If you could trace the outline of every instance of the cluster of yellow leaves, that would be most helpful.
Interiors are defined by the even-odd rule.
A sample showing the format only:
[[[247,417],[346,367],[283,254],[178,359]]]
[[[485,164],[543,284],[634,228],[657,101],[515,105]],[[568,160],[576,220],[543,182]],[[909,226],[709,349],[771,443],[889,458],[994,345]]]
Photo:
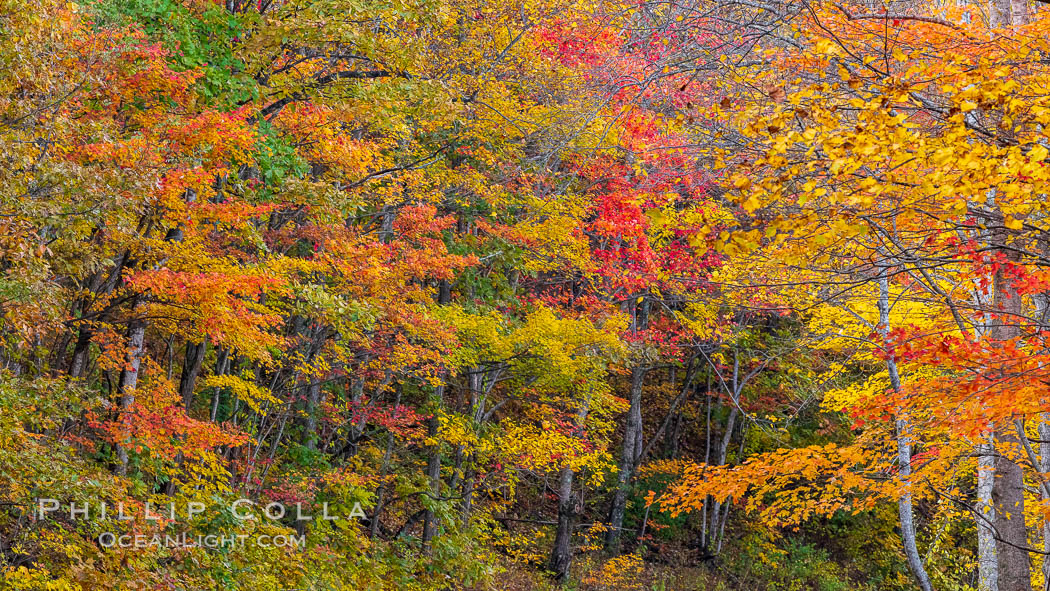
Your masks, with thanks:
[[[280,401],[267,390],[242,377],[231,374],[211,375],[201,380],[199,388],[225,388],[237,399],[244,403],[255,412],[264,413],[263,405],[279,405]]]
[[[499,442],[501,448],[506,457],[525,469],[545,474],[554,473],[563,468],[570,468],[578,472],[587,471],[590,486],[599,485],[604,481],[604,474],[615,469],[615,464],[609,452],[593,443],[543,425],[510,424],[504,427],[504,433]]]
[[[634,590],[643,588],[643,583],[640,579],[644,565],[642,557],[637,554],[626,554],[611,558],[603,563],[600,568],[587,574],[582,581],[585,584],[594,586],[598,589]]]

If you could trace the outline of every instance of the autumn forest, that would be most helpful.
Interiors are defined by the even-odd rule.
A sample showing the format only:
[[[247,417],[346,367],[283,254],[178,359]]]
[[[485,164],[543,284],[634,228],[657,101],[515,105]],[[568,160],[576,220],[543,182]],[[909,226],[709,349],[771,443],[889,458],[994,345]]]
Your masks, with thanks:
[[[1050,1],[1027,0],[0,0],[0,590],[536,591],[1034,591],[1050,589]]]

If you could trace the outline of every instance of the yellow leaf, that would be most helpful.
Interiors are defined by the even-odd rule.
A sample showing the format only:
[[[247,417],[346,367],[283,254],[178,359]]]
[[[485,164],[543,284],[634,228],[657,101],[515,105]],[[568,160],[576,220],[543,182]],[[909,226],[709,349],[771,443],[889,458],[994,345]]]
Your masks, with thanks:
[[[1041,162],[1045,160],[1050,153],[1047,148],[1038,144],[1029,152],[1028,156],[1031,161],[1037,162]]]

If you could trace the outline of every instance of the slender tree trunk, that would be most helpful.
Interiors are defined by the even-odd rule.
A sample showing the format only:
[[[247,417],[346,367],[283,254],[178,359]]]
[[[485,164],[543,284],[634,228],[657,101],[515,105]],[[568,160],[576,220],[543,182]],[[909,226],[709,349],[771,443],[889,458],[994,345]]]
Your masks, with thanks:
[[[369,537],[374,538],[379,529],[379,525],[382,512],[384,506],[387,486],[385,480],[393,448],[394,436],[392,432],[390,432],[386,448],[384,452],[380,473],[380,477],[381,483],[377,491],[375,508],[369,525]]]
[[[69,372],[71,377],[76,378],[82,377],[87,367],[87,360],[92,332],[83,327],[79,330],[77,339],[70,364],[70,368]]]
[[[126,365],[121,373],[118,384],[118,391],[120,395],[120,409],[122,421],[135,401],[135,391],[139,377],[139,372],[145,347],[144,342],[146,323],[145,319],[138,317],[144,308],[141,295],[135,295],[132,300],[131,309],[131,321],[129,322],[127,335],[129,351]],[[120,263],[115,267],[106,283],[106,291],[112,290],[119,281],[122,268],[129,263],[130,256],[128,252],[121,257]],[[126,476],[129,457],[125,447],[118,444],[117,453],[119,462],[118,474]],[[168,230],[164,238],[167,242],[180,242],[184,236],[181,224]],[[196,200],[196,192],[192,189],[186,189],[185,200],[192,203]],[[149,227],[147,226],[144,237],[149,236]],[[153,268],[158,268],[161,263],[157,263]]]
[[[706,404],[705,441],[705,445],[704,466],[709,465],[710,461],[712,437],[711,436],[711,413],[712,409],[711,398],[711,385],[710,375],[708,375],[705,394]],[[710,497],[706,495],[702,504],[701,515],[701,521],[702,525],[701,534],[701,544],[706,551],[710,551],[710,544],[708,532],[708,508]]]
[[[1042,500],[1044,504],[1050,504],[1050,489],[1047,485],[1047,475],[1050,475],[1050,413],[1043,412],[1039,416],[1039,422],[1037,428],[1039,443],[1038,465],[1037,465],[1043,485],[1040,490]],[[1044,583],[1042,589],[1050,589],[1050,520],[1043,520],[1042,528],[1043,546],[1043,554],[1041,569]],[[1048,320],[1047,315],[1050,310],[1050,293],[1031,294],[1036,310],[1036,318],[1037,328],[1042,331],[1048,330]]]
[[[732,505],[733,497],[729,497],[725,503],[720,503],[716,501],[713,506],[711,528],[710,534],[712,541],[710,548],[715,556],[720,554],[723,546],[725,535],[725,530]],[[747,427],[745,423],[741,429],[740,441],[738,457],[742,457],[747,435]],[[721,462],[723,465],[727,463],[727,452],[722,452],[723,461]],[[727,447],[730,442],[728,438],[723,441],[723,446]],[[732,433],[731,429],[728,433]]]
[[[312,378],[307,388],[306,405],[306,415],[304,423],[305,439],[305,444],[308,449],[312,450],[316,450],[318,446],[318,410],[322,395],[321,381],[316,378]]]
[[[441,479],[441,462],[440,445],[436,440],[431,448],[428,458],[427,469],[427,477],[430,484],[430,491],[432,495],[430,503],[436,503],[440,497]],[[428,548],[432,540],[436,535],[440,524],[437,516],[433,510],[427,509],[424,514],[422,541],[423,545]],[[435,416],[427,420],[428,438],[436,439],[438,432],[438,421]]]
[[[476,473],[475,469],[476,461],[476,454],[471,453],[467,461],[467,472],[465,476],[462,492],[462,498],[460,506],[461,523],[465,525],[469,524],[472,513],[472,504],[474,491],[476,480]]]
[[[549,567],[557,581],[562,583],[568,580],[572,558],[571,538],[573,525],[574,509],[572,494],[574,475],[573,469],[565,467],[559,472],[558,487],[558,512],[555,538],[549,563]]]
[[[990,435],[988,441],[977,445],[978,462],[977,477],[977,502],[976,509],[979,515],[975,516],[978,534],[978,572],[979,576],[978,587],[979,591],[998,591],[998,561],[994,525],[996,521],[995,507],[992,501],[992,493],[995,477],[995,449]]]
[[[673,427],[671,433],[668,433],[668,427],[677,423],[676,418],[680,416],[680,406],[687,399],[691,390],[695,395],[696,389],[694,380],[695,368],[691,360],[686,371],[685,379],[680,392],[671,402],[667,413],[648,444],[642,447],[641,453],[636,458],[636,466],[650,456],[658,441],[663,443],[665,450],[668,446],[668,439],[675,434],[676,427]],[[672,376],[671,384],[672,389],[676,386]]]
[[[385,478],[388,472],[395,438],[393,431],[390,431],[387,443],[381,465],[379,477],[380,483],[376,496],[376,502],[372,517],[369,524],[369,537],[374,538],[379,530],[380,520],[385,502],[387,487]],[[398,389],[393,408],[397,408],[400,404],[401,398],[401,391],[399,387]]]
[[[426,473],[430,485],[431,503],[436,503],[440,499],[441,487],[441,458],[440,443],[437,439],[439,432],[439,424],[436,415],[427,420],[427,437],[433,441],[429,451]],[[436,535],[440,524],[439,519],[433,510],[429,509],[424,512],[422,542],[425,548],[429,548],[430,543]],[[438,401],[442,400],[445,388],[443,384],[436,387],[435,396]]]
[[[665,437],[664,442],[664,454],[667,459],[676,459],[679,452],[679,440],[681,436],[681,428],[683,419],[681,410],[677,408],[671,418],[670,431]]]
[[[144,351],[145,321],[136,317],[142,306],[137,297],[132,307],[133,317],[129,324],[127,335],[128,350],[125,367],[122,371],[118,382],[119,402],[119,409],[122,423],[126,418],[126,413],[129,412],[135,401],[135,391],[139,377],[141,362]],[[119,463],[117,473],[122,476],[127,474],[128,462],[129,460],[126,447],[118,442],[117,447],[117,455]]]
[[[1042,413],[1040,417],[1041,421],[1038,428],[1040,442],[1039,446],[1040,452],[1040,471],[1044,474],[1050,474],[1050,413]],[[1050,520],[1044,520],[1043,527],[1043,550],[1045,554],[1043,558],[1042,569],[1044,580],[1044,589],[1050,585]],[[1044,502],[1050,503],[1050,495],[1044,487],[1041,491]]]
[[[642,448],[642,429],[641,400],[646,369],[639,364],[632,369],[630,391],[630,404],[624,436],[621,459],[616,486],[608,515],[610,524],[606,534],[605,543],[605,550],[613,555],[619,553],[620,539],[626,507],[628,484],[635,468]]]
[[[459,490],[463,480],[464,463],[466,458],[466,447],[462,444],[457,444],[453,450],[452,459],[452,469],[449,484],[449,490],[454,492]]]
[[[466,525],[469,521],[472,508],[472,499],[475,483],[475,470],[476,454],[460,445],[457,448],[452,490],[461,492],[460,511],[460,523]],[[481,367],[474,367],[467,373],[467,379],[469,394],[469,400],[466,415],[476,425],[484,411],[482,407],[484,391],[484,373]]]
[[[185,359],[180,379],[179,392],[185,409],[187,413],[190,411],[193,400],[194,388],[202,366],[207,348],[207,337],[204,337],[199,343],[187,342],[186,346]]]
[[[725,529],[732,503],[724,503],[723,508],[722,515],[719,521],[719,525],[716,540],[714,547],[714,554],[719,555],[722,549],[725,536]]]
[[[140,319],[130,321],[127,335],[128,349],[127,364],[121,372],[118,389],[121,395],[121,409],[124,410],[134,402],[134,391],[137,386],[142,357],[144,350],[145,322]],[[139,306],[135,305],[133,313],[139,311]]]
[[[215,375],[219,376],[224,375],[228,372],[230,364],[229,350],[224,347],[219,350],[216,363]],[[222,393],[222,388],[216,387],[212,395],[211,407],[209,416],[211,422],[216,422]]]
[[[301,424],[303,431],[303,444],[310,450],[318,450],[318,415],[323,393],[322,388],[322,380],[316,375],[308,375],[304,405],[305,415],[302,420]],[[325,329],[320,327],[309,328],[305,326],[306,319],[297,315],[292,322],[293,327],[292,331],[293,335],[301,334],[307,337],[309,350],[307,355],[308,365],[314,365],[321,354],[328,335]],[[271,386],[271,390],[276,384],[279,373],[275,373]],[[296,383],[300,377],[298,371],[293,378],[291,383]]]
[[[558,487],[558,514],[555,538],[548,564],[550,570],[557,581],[563,583],[568,580],[573,555],[571,541],[577,506],[576,501],[573,497],[573,490],[574,472],[568,465],[559,470]],[[578,411],[576,423],[579,427],[584,425],[589,409],[589,399],[584,401]]]
[[[906,491],[898,501],[898,510],[900,521],[902,541],[910,569],[917,583],[922,591],[932,591],[932,585],[923,564],[917,547],[916,536],[916,529],[913,518],[913,503],[911,491]],[[897,420],[898,442],[898,455],[900,466],[900,476],[908,486],[911,474],[911,449],[912,443],[908,434],[909,427],[907,417]]]
[[[906,488],[898,502],[898,509],[902,542],[909,567],[917,583],[922,591],[932,591],[932,586],[918,551],[916,539],[916,529],[913,517],[913,503],[911,491]],[[904,487],[910,487],[912,447],[907,412],[900,411],[896,423],[899,472]],[[880,291],[878,305],[880,315],[879,322],[879,330],[883,339],[888,338],[890,326],[889,283],[884,269],[879,280]],[[901,380],[895,359],[891,357],[886,360],[891,389],[899,394],[901,390]]]
[[[90,340],[93,334],[89,324],[85,324],[80,327],[70,363],[70,376],[76,378],[83,377],[88,365],[88,356],[90,349]],[[125,252],[118,259],[113,269],[99,285],[97,281],[92,282],[92,292],[99,295],[109,294],[119,282],[123,268],[129,263],[130,253]],[[141,220],[140,228],[145,221]],[[102,278],[101,272],[97,277]]]
[[[717,465],[721,466],[726,464],[728,460],[728,451],[736,421],[739,411],[735,405],[731,408],[727,421],[726,428],[718,452]],[[712,504],[710,536],[713,540],[717,540],[720,529],[720,523],[723,504],[715,499]],[[717,548],[714,549],[717,555]]]
[[[428,437],[434,442],[430,447],[427,465],[427,477],[430,484],[431,503],[436,503],[441,497],[441,447],[437,437],[439,433],[439,426],[436,411],[443,406],[445,385],[443,381],[445,376],[441,376],[443,382],[435,388],[435,414],[427,421]],[[439,526],[439,519],[433,510],[429,509],[424,511],[422,541],[425,550],[429,551],[432,539],[436,536]],[[440,306],[449,303],[451,298],[451,289],[448,280],[440,280],[436,295],[436,301]]]
[[[997,518],[992,496],[995,480],[995,451],[994,425],[988,424],[988,432],[976,446],[977,459],[975,521],[977,530],[978,591],[998,591],[999,569],[996,536],[996,522]],[[974,336],[978,339],[987,338],[992,326],[992,319],[989,312],[990,306],[979,293],[973,293],[974,306],[982,310],[980,322],[975,323]],[[994,207],[994,189],[986,197],[987,207]],[[978,240],[987,241],[988,237],[982,234]],[[989,281],[994,281],[994,277],[988,277]],[[989,263],[987,256],[984,262]]]

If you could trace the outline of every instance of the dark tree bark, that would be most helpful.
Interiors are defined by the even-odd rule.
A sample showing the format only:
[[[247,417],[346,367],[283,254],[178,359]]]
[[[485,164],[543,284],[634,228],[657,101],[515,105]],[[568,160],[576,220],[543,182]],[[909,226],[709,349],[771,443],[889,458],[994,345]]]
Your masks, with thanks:
[[[609,528],[606,533],[605,550],[613,555],[619,553],[621,532],[625,515],[628,484],[637,464],[642,448],[642,429],[641,398],[647,369],[637,364],[632,370],[630,392],[630,407],[626,424],[617,482],[609,512]]]
[[[378,532],[380,527],[380,522],[386,499],[387,489],[386,478],[389,468],[394,445],[395,436],[392,431],[388,433],[388,438],[381,465],[379,477],[380,483],[377,491],[375,507],[369,525],[369,537],[374,538]],[[401,392],[399,388],[394,403],[394,409],[400,405],[401,397]]]
[[[85,374],[88,364],[88,356],[90,349],[90,340],[93,334],[89,323],[85,323],[80,326],[70,363],[69,370],[71,377],[78,378]],[[115,265],[108,275],[103,275],[100,271],[90,285],[91,292],[98,295],[105,295],[111,292],[119,282],[122,271],[129,262],[130,254],[126,252],[120,256]]]
[[[572,559],[571,537],[575,512],[575,506],[572,496],[574,473],[571,468],[565,467],[559,472],[558,487],[558,513],[555,540],[553,545],[549,563],[549,567],[555,578],[560,583],[568,580]]]
[[[304,424],[305,436],[305,444],[308,449],[313,450],[317,450],[318,434],[318,428],[317,414],[321,398],[321,384],[320,380],[312,379],[307,389],[306,404],[306,415]]]
[[[440,443],[437,439],[439,428],[437,417],[433,416],[427,421],[428,437],[434,441],[429,451],[427,467],[427,477],[430,484],[431,502],[437,502],[441,495],[441,448]],[[430,545],[439,528],[439,520],[434,511],[427,509],[424,513],[424,520],[422,536],[422,542],[425,549],[429,551]],[[438,304],[445,304],[449,302],[451,297],[451,290],[448,281],[442,279],[439,283],[436,298]],[[441,407],[444,399],[445,384],[443,382],[436,387],[434,396],[437,407]]]
[[[201,342],[195,343],[191,341],[186,344],[185,358],[179,384],[179,393],[185,410],[189,413],[193,400],[194,388],[202,366],[207,348],[207,338],[205,337]]]

